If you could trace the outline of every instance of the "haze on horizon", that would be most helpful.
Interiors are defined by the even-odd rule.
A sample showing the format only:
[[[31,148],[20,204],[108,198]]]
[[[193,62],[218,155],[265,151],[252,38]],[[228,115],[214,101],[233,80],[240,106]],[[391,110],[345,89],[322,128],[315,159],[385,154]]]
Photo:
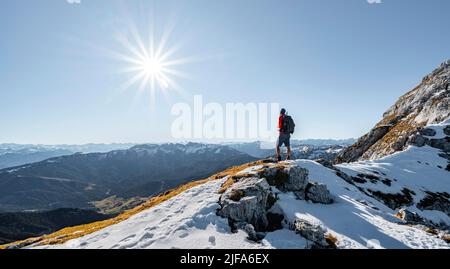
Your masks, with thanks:
[[[2,2],[0,12],[0,143],[48,144],[126,143],[172,142],[170,130],[174,118],[170,113],[172,105],[179,102],[191,103],[194,95],[202,95],[206,102],[226,103],[275,102],[286,108],[298,124],[294,139],[317,138],[357,138],[369,130],[398,98],[418,84],[423,77],[450,57],[450,33],[442,31],[444,25],[450,25],[450,2],[435,0],[384,0],[382,4],[371,4],[366,0],[315,0],[293,1],[257,0],[241,1],[173,0],[155,1],[133,0],[83,0],[69,4],[66,0],[52,1],[7,0]],[[149,55],[142,55],[129,48],[138,47],[137,36],[148,49]],[[159,58],[152,56],[163,39],[165,44]],[[149,48],[151,43],[149,31],[155,36],[153,49]]]

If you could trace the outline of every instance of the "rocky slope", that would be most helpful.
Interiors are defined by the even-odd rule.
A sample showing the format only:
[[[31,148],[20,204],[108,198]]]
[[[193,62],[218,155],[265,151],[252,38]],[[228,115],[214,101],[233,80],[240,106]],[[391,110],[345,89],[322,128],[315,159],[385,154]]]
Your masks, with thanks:
[[[405,149],[409,144],[422,143],[422,139],[417,137],[423,135],[428,131],[422,129],[424,126],[441,122],[450,116],[450,60],[441,65],[430,74],[423,78],[422,82],[415,88],[401,97],[389,110],[384,113],[383,118],[370,132],[362,137],[353,145],[340,153],[336,159],[337,163],[351,162],[359,160],[368,160],[377,159]]]

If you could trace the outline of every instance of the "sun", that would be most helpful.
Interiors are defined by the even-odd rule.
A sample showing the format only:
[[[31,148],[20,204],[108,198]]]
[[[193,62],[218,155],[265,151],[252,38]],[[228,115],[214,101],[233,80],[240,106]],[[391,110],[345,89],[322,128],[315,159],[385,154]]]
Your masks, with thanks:
[[[165,96],[170,91],[176,91],[182,94],[183,88],[175,81],[178,79],[185,79],[190,77],[187,74],[177,69],[178,66],[189,63],[197,59],[194,57],[175,57],[180,49],[180,44],[172,42],[172,46],[168,47],[171,31],[162,34],[162,36],[158,41],[152,33],[147,37],[140,34],[134,26],[130,26],[129,32],[117,35],[117,40],[122,49],[119,51],[114,52],[114,56],[123,62],[126,66],[120,71],[129,74],[129,78],[122,86],[123,89],[137,89],[137,96],[148,91],[150,94],[152,103],[154,103],[156,96],[156,92],[161,91]]]
[[[140,63],[138,66],[141,70],[139,71],[145,74],[145,78],[150,81],[150,84],[154,84],[156,82],[158,83],[160,87],[164,89],[168,89],[169,88],[169,84],[167,80],[168,76],[169,75],[165,73],[164,64],[160,59],[151,57],[145,57]]]
[[[160,75],[162,71],[162,67],[161,63],[158,59],[154,59],[150,58],[149,59],[145,59],[142,63],[141,68],[142,66],[142,71],[146,73],[146,75],[154,76],[158,76]]]

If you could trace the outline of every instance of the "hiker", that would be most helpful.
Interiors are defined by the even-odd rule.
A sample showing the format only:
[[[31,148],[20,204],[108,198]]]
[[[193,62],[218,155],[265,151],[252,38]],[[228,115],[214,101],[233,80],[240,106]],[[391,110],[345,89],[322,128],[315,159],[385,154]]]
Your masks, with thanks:
[[[276,150],[277,160],[281,162],[281,149],[280,149],[283,144],[287,147],[287,160],[291,160],[291,155],[290,138],[292,133],[293,135],[294,131],[295,125],[293,120],[292,117],[288,116],[286,112],[285,108],[281,109],[278,123],[279,133],[279,137],[277,141]]]

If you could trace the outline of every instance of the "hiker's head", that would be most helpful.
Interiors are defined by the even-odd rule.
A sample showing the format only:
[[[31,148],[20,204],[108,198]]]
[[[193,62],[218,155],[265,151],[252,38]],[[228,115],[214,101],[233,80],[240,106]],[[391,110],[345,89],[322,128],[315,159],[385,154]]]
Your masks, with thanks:
[[[282,108],[284,109],[281,109],[280,113],[281,115],[285,115],[286,113],[286,109]]]

